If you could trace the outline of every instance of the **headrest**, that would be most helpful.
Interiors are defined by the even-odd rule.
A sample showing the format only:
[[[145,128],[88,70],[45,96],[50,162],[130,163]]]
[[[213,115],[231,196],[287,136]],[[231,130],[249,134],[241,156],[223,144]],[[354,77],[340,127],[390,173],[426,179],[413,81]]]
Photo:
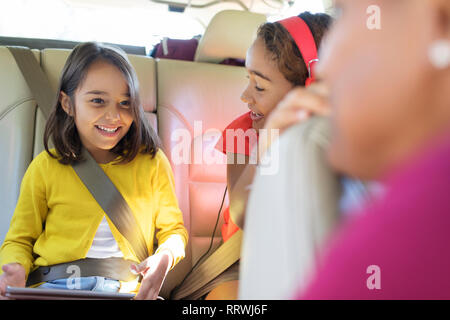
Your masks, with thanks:
[[[266,15],[249,12],[236,10],[226,10],[218,13],[213,17],[199,43],[194,60],[197,62],[203,62],[218,63],[228,58],[239,59],[245,59],[247,51],[255,39],[257,30],[260,25],[266,22]]]

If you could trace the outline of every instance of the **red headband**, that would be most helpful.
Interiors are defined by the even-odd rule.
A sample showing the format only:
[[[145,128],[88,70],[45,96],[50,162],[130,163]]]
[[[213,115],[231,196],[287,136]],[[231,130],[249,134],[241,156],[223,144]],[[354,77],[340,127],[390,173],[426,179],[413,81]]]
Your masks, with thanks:
[[[279,21],[278,21],[290,34],[294,40],[297,46],[301,53],[308,70],[308,79],[306,80],[305,87],[309,86],[315,79],[313,69],[314,64],[319,61],[318,59],[317,50],[313,36],[308,26],[302,18],[295,16]]]

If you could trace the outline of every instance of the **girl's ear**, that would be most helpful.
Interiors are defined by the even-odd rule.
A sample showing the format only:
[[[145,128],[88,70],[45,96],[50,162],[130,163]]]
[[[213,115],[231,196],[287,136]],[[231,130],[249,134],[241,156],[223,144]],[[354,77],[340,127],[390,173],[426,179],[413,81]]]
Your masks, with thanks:
[[[71,100],[69,96],[64,92],[62,91],[60,91],[59,101],[63,109],[68,115],[72,117],[74,116],[73,109],[71,105]]]

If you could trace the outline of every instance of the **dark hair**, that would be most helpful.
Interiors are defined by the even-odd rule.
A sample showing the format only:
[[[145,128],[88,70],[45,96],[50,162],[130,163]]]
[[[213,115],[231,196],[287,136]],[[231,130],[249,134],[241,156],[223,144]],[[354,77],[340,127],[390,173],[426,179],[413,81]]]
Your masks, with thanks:
[[[295,85],[304,85],[308,76],[308,71],[301,53],[292,37],[289,33],[280,23],[276,22],[271,23],[269,22],[260,26],[257,33],[257,37],[263,40],[267,51],[271,54],[271,58],[277,61],[278,67],[280,71],[288,81]],[[305,21],[312,33],[317,49],[319,50],[322,39],[332,22],[332,18],[328,14],[322,13],[312,14],[309,12],[303,12],[298,16]]]
[[[150,154],[153,159],[160,147],[160,140],[147,121],[140,101],[138,80],[134,70],[125,53],[120,49],[115,47],[94,42],[87,42],[78,45],[74,48],[64,66],[60,79],[56,102],[46,124],[44,136],[44,143],[45,149],[53,158],[57,158],[61,164],[73,164],[83,160],[81,155],[82,145],[73,117],[68,115],[63,109],[59,100],[61,90],[70,97],[71,108],[75,111],[75,92],[84,80],[88,70],[92,63],[100,60],[108,62],[119,69],[127,81],[130,95],[130,106],[133,118],[133,122],[125,136],[110,151],[120,157],[120,163],[132,161],[138,153]],[[56,156],[49,151],[48,143],[51,138],[57,152]]]

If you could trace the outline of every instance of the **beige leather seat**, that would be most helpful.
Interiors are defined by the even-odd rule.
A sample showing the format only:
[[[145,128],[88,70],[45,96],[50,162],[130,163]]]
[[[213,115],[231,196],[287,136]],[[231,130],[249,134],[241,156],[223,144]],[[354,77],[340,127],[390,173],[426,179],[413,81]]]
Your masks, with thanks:
[[[260,25],[266,22],[265,15],[236,10],[225,10],[216,14],[211,20],[204,34],[200,40],[194,59],[197,62],[205,62],[218,63],[227,58],[245,59],[247,50],[254,40],[257,29]]]
[[[329,145],[330,135],[329,118],[315,117],[304,123],[289,128],[270,148],[258,169],[253,182],[247,208],[241,258],[239,299],[291,299],[296,290],[305,288],[319,261],[324,245],[338,224],[352,215],[358,213],[360,208],[372,197],[385,191],[379,183],[365,182],[340,175],[329,166],[326,157],[326,149]]]
[[[340,220],[339,203],[342,191],[338,176],[326,163],[325,150],[329,142],[329,125],[327,119],[317,117],[288,129],[272,146],[266,159],[270,159],[267,165],[259,167],[253,183],[247,208],[243,246],[241,256],[241,278],[239,292],[239,299],[288,299],[299,286],[305,285],[309,275],[315,264],[318,251],[326,238]]]
[[[33,151],[35,120],[36,111],[35,102],[29,89],[13,57],[7,48],[0,46],[0,157],[0,240],[2,243],[9,228],[11,218],[13,214],[18,197],[22,178],[27,168],[33,157]],[[40,59],[39,51],[34,51],[36,59]]]

